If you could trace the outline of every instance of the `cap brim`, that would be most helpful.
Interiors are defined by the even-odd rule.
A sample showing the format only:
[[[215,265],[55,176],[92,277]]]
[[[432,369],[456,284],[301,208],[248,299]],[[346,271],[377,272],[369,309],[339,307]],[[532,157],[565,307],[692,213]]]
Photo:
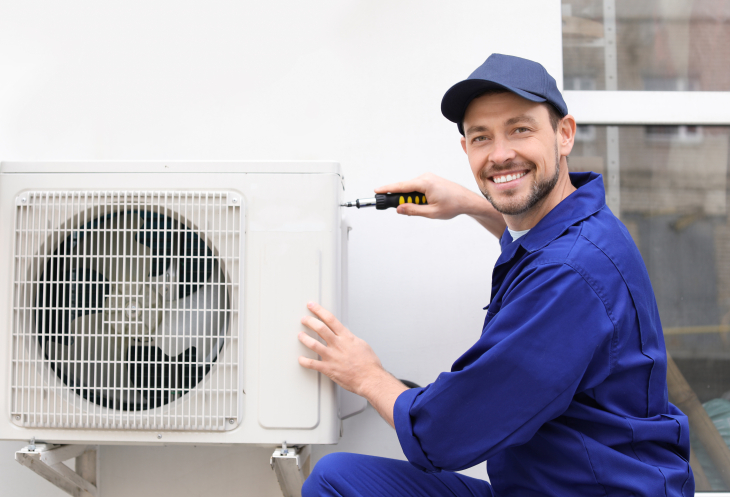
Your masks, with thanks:
[[[482,79],[469,79],[457,83],[448,90],[444,96],[441,103],[441,110],[443,115],[449,120],[460,125],[466,110],[470,102],[477,96],[485,91],[493,89],[503,89],[516,94],[530,101],[537,102],[547,102],[545,98],[533,94],[520,89],[500,84],[496,82]]]

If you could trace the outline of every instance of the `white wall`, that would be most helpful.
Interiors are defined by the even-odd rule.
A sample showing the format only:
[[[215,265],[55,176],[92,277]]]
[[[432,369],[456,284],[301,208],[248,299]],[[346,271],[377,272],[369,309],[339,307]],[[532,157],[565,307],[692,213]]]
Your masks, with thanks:
[[[330,159],[342,162],[349,197],[371,196],[374,186],[432,171],[475,189],[455,127],[439,114],[440,99],[447,88],[467,75],[493,51],[538,59],[561,81],[560,12],[558,0],[491,1],[353,0],[220,1],[148,0],[102,1],[0,0],[0,160],[223,159]],[[440,222],[398,217],[394,212],[348,211],[353,228],[350,243],[350,326],[377,350],[385,366],[397,376],[426,385],[477,340],[489,295],[491,268],[499,253],[496,241],[469,219]],[[269,449],[242,447],[104,447],[102,453],[102,490],[104,496],[277,495],[276,481],[268,466]],[[336,449],[403,458],[394,432],[370,410],[345,422],[341,445],[314,449],[315,459]],[[19,443],[0,442],[0,477],[5,495],[65,495],[11,459]],[[483,466],[468,473],[485,476]]]

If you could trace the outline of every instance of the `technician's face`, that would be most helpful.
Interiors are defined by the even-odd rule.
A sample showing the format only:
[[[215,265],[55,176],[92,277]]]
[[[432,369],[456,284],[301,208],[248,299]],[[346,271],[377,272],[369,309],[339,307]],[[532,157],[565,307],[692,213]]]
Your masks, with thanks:
[[[465,114],[463,125],[465,133],[462,143],[469,160],[472,171],[483,194],[500,213],[510,215],[520,215],[528,211],[552,192],[559,179],[559,156],[556,132],[551,128],[548,111],[545,105],[528,101],[511,92],[480,96],[470,103]]]

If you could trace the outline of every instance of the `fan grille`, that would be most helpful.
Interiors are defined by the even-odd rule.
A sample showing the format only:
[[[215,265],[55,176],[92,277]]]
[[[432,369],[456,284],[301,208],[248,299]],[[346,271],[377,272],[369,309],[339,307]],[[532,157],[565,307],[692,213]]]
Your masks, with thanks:
[[[15,424],[26,427],[221,430],[234,428],[238,423],[238,313],[242,209],[240,196],[227,192],[50,191],[25,193],[18,197],[14,249],[13,355],[11,416]]]

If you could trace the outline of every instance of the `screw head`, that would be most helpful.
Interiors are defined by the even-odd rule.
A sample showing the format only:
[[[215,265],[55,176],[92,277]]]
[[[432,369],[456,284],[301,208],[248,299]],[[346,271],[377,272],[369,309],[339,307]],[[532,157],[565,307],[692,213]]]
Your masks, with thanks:
[[[237,202],[237,198],[233,198],[232,201],[232,203],[236,204]]]
[[[157,436],[158,439],[161,439],[162,437],[161,433],[160,435],[159,433]]]
[[[24,196],[22,199],[21,197],[21,202],[24,203],[28,202],[27,201],[27,200]]]
[[[229,419],[229,424],[234,424],[234,419],[230,418],[232,419]]]
[[[21,416],[20,415],[16,415],[15,418],[15,419],[19,421],[21,418]]]

